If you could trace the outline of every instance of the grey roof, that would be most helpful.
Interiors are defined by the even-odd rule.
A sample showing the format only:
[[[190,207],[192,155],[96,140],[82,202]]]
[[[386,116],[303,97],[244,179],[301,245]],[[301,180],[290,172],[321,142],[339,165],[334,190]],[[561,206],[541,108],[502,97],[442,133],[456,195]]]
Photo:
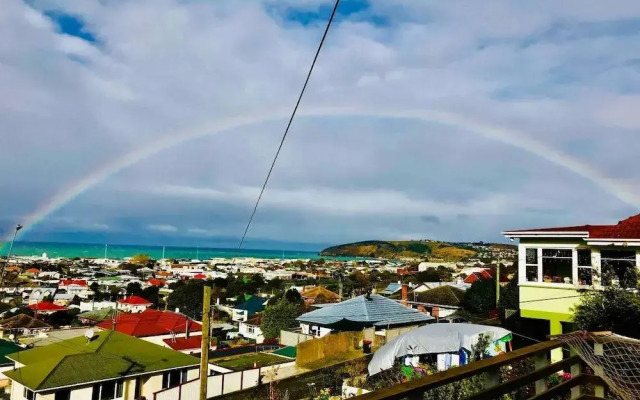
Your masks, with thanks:
[[[402,285],[398,283],[390,283],[382,293],[384,294],[388,294],[389,295],[394,293],[398,291],[402,288]]]
[[[425,323],[434,320],[435,318],[417,310],[406,307],[399,303],[379,295],[373,294],[369,298],[365,295],[306,313],[296,319],[301,322],[322,325],[330,325],[342,321],[346,321],[365,324],[365,325],[378,326]]]

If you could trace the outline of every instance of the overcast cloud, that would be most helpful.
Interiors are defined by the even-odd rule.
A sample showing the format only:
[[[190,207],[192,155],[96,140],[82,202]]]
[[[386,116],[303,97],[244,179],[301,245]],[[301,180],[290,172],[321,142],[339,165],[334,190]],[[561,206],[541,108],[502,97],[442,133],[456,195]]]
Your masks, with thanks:
[[[310,85],[248,236],[253,247],[288,241],[291,247],[319,248],[325,245],[367,239],[501,240],[501,230],[582,223],[611,223],[638,212],[640,205],[640,171],[637,167],[640,134],[640,2],[633,0],[606,2],[591,0],[517,2],[511,1],[343,0]],[[136,154],[191,132],[191,139],[149,153],[74,197],[24,233],[22,240],[59,240],[230,245],[239,240],[286,123],[282,117],[294,104],[333,3],[322,0],[229,0],[207,1],[151,0],[132,1],[4,0],[0,14],[0,233],[4,234],[79,181],[128,154]],[[524,145],[496,140],[466,125],[392,116],[403,110],[438,112],[525,135],[589,167],[602,177],[599,183],[551,161]],[[326,108],[376,110],[375,115],[303,115],[305,110]],[[213,134],[217,126],[245,120],[249,122]]]

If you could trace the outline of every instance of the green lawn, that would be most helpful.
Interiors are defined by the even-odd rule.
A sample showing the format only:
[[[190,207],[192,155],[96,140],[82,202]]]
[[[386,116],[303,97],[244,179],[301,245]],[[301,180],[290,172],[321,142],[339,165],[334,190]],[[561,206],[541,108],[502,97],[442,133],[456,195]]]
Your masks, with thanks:
[[[260,367],[275,365],[292,361],[282,357],[264,353],[253,353],[251,354],[246,354],[232,357],[210,360],[210,362],[224,368],[227,368],[235,371],[239,371],[254,368],[254,362]]]

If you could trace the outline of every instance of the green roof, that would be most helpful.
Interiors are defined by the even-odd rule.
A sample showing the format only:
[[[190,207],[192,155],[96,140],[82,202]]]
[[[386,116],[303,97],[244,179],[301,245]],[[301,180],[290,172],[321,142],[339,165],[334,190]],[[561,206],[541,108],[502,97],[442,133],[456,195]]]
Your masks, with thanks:
[[[18,382],[32,390],[37,391],[86,383],[120,378],[124,376],[135,375],[176,368],[199,365],[199,359],[131,336],[109,330],[98,332],[90,342],[83,336],[8,355],[10,359],[20,362],[24,367],[4,372],[6,376]]]
[[[287,346],[274,351],[273,354],[274,354],[290,358],[296,358],[297,352],[297,347],[293,346]]]
[[[13,361],[7,358],[6,359],[6,355],[18,352],[24,350],[19,346],[12,342],[0,339],[0,365],[13,364]]]
[[[112,307],[108,307],[102,309],[89,311],[79,314],[77,318],[85,318],[93,321],[100,322],[109,319],[113,318],[115,311]]]

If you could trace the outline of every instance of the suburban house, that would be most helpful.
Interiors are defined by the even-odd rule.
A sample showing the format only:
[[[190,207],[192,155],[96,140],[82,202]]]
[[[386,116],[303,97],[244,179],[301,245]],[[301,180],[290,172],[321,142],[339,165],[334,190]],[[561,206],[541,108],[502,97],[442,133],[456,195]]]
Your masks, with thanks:
[[[33,304],[28,306],[29,309],[34,310],[36,314],[49,315],[59,311],[63,311],[67,310],[67,307],[57,305],[51,302],[46,301]]]
[[[44,301],[46,299],[53,299],[57,289],[55,288],[35,288],[29,295],[28,300],[28,304],[31,305]]]
[[[232,321],[247,321],[247,319],[255,314],[264,310],[265,306],[269,299],[257,296],[253,296],[244,302],[232,308]]]
[[[301,294],[301,296],[307,304],[311,304],[332,303],[340,301],[340,295],[329,290],[323,286],[317,286],[310,289],[304,290]]]
[[[108,307],[106,308],[98,309],[89,311],[82,313],[77,316],[79,321],[84,325],[94,325],[104,321],[113,318],[116,314],[115,308]]]
[[[14,334],[24,336],[30,336],[49,331],[53,329],[53,327],[39,320],[33,318],[25,314],[19,314],[12,317],[0,321],[0,328],[5,335]]]
[[[553,335],[573,330],[571,323],[573,315],[571,309],[577,305],[580,299],[579,290],[596,289],[609,285],[619,285],[623,287],[635,287],[637,283],[637,274],[640,263],[640,214],[621,221],[614,225],[589,225],[504,231],[503,234],[510,239],[519,239],[518,252],[519,269],[518,273],[521,316],[543,321],[548,325],[549,333]],[[554,358],[558,357],[557,351]]]
[[[239,326],[238,333],[247,339],[251,339],[255,340],[258,345],[264,342],[264,337],[261,329],[262,319],[262,313],[256,313],[245,321],[239,321]]]
[[[198,377],[198,359],[188,355],[168,349],[113,331],[101,331],[89,337],[82,336],[44,346],[7,355],[16,365],[16,369],[3,372],[11,381],[11,400],[63,400],[90,399],[113,400],[146,398],[150,399],[154,398],[154,393]]]
[[[130,296],[125,298],[118,301],[117,309],[124,312],[135,313],[139,313],[144,311],[152,305],[153,303],[139,296]]]
[[[316,310],[304,314],[297,318],[303,334],[322,337],[332,332],[361,330],[365,328],[374,327],[378,330],[424,324],[435,321],[433,317],[425,313],[405,306],[395,301],[379,295],[367,294],[343,302],[332,304],[326,304]]]
[[[399,283],[391,283],[379,294],[386,296],[390,296],[401,291],[402,287],[402,282],[397,282]]]
[[[187,354],[201,353],[202,335],[197,336],[183,337],[179,337],[169,338],[163,339],[165,346],[177,351]],[[209,350],[216,350],[216,342],[215,337],[210,343]]]
[[[105,320],[95,326],[104,329],[110,329],[154,343],[163,346],[167,346],[163,339],[172,338],[176,338],[201,335],[201,325],[186,317],[180,314],[168,311],[160,311],[152,309],[148,309],[140,313],[119,314],[113,319]]]

